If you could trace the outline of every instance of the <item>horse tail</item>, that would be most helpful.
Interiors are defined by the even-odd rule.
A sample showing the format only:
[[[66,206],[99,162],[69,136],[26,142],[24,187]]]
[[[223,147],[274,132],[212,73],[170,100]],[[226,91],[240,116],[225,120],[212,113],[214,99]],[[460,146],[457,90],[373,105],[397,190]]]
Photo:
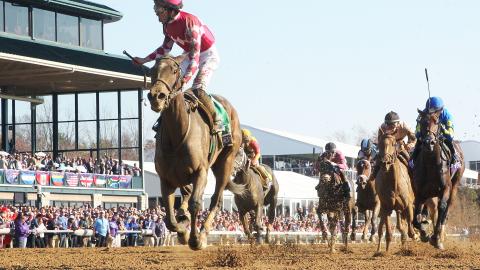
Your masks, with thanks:
[[[247,189],[246,184],[237,184],[232,181],[232,180],[228,180],[230,181],[227,183],[226,189],[232,192],[234,194],[243,197],[247,191]]]

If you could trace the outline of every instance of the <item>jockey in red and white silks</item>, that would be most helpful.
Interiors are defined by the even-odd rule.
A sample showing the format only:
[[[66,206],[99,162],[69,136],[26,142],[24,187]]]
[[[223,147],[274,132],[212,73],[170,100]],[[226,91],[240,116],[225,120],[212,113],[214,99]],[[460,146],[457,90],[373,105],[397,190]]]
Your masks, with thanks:
[[[183,83],[187,84],[198,70],[198,72],[193,82],[192,88],[200,88],[205,89],[210,81],[213,72],[218,66],[220,59],[215,44],[215,39],[210,29],[195,16],[184,11],[178,10],[178,13],[173,17],[163,22],[163,32],[165,36],[163,44],[157,49],[145,58],[135,58],[137,62],[142,64],[162,57],[168,54],[175,43],[183,49],[186,56],[184,61],[180,63],[182,71]],[[159,6],[155,5],[155,10],[159,18],[163,11],[163,6]],[[167,4],[174,5],[172,0],[162,0],[163,5]]]

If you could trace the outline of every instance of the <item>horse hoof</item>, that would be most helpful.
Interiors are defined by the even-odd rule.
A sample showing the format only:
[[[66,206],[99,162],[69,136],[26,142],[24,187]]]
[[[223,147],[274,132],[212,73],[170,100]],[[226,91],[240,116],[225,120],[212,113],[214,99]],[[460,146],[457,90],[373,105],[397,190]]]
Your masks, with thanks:
[[[430,241],[430,237],[428,236],[426,232],[422,231],[420,233],[420,240],[425,243],[429,242]]]
[[[350,236],[350,240],[353,242],[357,241],[356,240],[356,236],[355,233],[352,233]]]
[[[444,250],[445,249],[443,243],[438,243],[436,247],[436,248],[440,250]]]
[[[179,242],[180,245],[187,245],[189,242],[189,234],[187,233],[178,233],[177,231],[177,238]]]

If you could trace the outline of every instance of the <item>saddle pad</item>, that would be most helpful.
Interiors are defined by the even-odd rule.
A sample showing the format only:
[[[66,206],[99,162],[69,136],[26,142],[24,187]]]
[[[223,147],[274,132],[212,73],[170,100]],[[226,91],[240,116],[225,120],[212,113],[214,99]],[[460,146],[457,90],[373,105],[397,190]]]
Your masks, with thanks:
[[[223,133],[230,133],[231,129],[230,120],[229,116],[223,105],[212,96],[210,96],[214,104],[214,106],[216,110],[217,115],[218,115],[222,122],[223,128]]]

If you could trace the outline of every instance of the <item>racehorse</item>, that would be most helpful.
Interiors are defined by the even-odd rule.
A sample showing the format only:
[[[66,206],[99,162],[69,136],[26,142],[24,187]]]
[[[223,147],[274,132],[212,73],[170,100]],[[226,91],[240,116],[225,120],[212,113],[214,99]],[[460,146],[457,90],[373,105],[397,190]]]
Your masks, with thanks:
[[[379,252],[381,247],[381,242],[383,234],[383,226],[386,225],[386,250],[388,253],[392,237],[392,228],[390,225],[390,216],[392,211],[396,211],[397,221],[397,227],[401,234],[402,247],[405,245],[407,238],[407,230],[409,238],[417,238],[412,225],[413,217],[413,208],[414,196],[406,162],[402,161],[403,157],[402,152],[404,152],[404,145],[397,142],[393,135],[384,132],[381,128],[379,136],[379,152],[377,162],[380,162],[380,168],[375,180],[375,188],[380,201],[380,222],[378,230],[378,243],[377,252]]]
[[[435,247],[439,249],[444,249],[443,241],[444,243],[445,226],[449,210],[455,198],[457,189],[465,169],[464,159],[462,150],[456,141],[454,146],[458,154],[461,166],[453,172],[450,168],[451,152],[445,144],[444,138],[442,137],[441,126],[439,119],[441,111],[431,113],[418,110],[419,114],[420,127],[420,152],[416,160],[413,174],[415,195],[416,217],[419,216],[420,206],[429,198],[438,198],[439,202],[436,210],[438,217],[434,227],[433,234],[430,239],[430,243]],[[415,218],[414,225],[424,233],[424,228],[420,226],[418,218]]]
[[[158,60],[152,71],[152,84],[148,97],[153,111],[161,114],[156,136],[155,167],[157,172],[160,177],[162,198],[166,209],[166,225],[169,230],[177,233],[180,243],[189,245],[190,249],[197,250],[205,248],[207,244],[207,235],[211,228],[212,222],[219,208],[220,201],[223,197],[223,192],[226,187],[236,194],[241,194],[245,189],[244,187],[233,183],[230,179],[232,173],[235,156],[240,147],[242,136],[237,112],[227,100],[219,96],[213,96],[225,109],[231,121],[231,127],[233,146],[221,147],[212,147],[215,138],[212,134],[206,115],[199,108],[198,100],[187,93],[182,92],[182,80],[180,64],[186,55],[182,55],[175,58],[166,56]],[[197,229],[197,217],[202,205],[202,198],[207,181],[207,173],[210,167],[216,179],[215,189],[211,199],[208,215],[198,231]],[[186,213],[188,208],[189,216],[185,214],[178,222],[174,212],[174,192],[178,187],[181,191],[183,200],[179,212]],[[190,228],[187,226],[190,219]]]
[[[366,159],[362,159],[357,162],[356,166],[357,174],[357,195],[356,206],[359,212],[364,214],[365,218],[365,224],[362,233],[362,240],[366,240],[369,225],[371,225],[371,232],[370,236],[369,241],[373,241],[373,238],[377,230],[377,219],[380,209],[380,201],[376,193],[375,188],[375,182],[368,180],[370,176],[372,171],[372,167],[370,161]]]
[[[337,171],[329,161],[324,159],[317,162],[320,174],[319,183],[316,188],[319,199],[319,202],[317,212],[322,230],[325,227],[322,220],[322,215],[326,213],[328,221],[328,227],[330,234],[330,239],[327,241],[331,252],[335,252],[335,244],[337,236],[337,225],[343,212],[344,219],[342,240],[346,248],[348,248],[348,234],[352,220],[352,214],[354,206],[354,201],[353,197],[349,198],[344,197],[342,186],[343,181],[340,175],[341,171]],[[354,236],[354,231],[351,232]],[[324,237],[326,237],[325,232],[324,233]]]
[[[235,169],[234,178],[234,183],[244,185],[246,190],[242,195],[234,194],[234,200],[239,212],[239,216],[243,226],[244,231],[248,238],[252,238],[247,213],[255,212],[254,219],[252,215],[251,218],[253,225],[253,229],[257,232],[256,237],[258,243],[262,243],[263,219],[263,212],[264,206],[269,206],[268,211],[268,224],[265,239],[268,244],[270,241],[270,233],[275,217],[275,211],[277,203],[277,196],[279,189],[278,182],[271,168],[263,164],[258,165],[266,167],[265,168],[272,177],[272,184],[265,192],[261,183],[261,176],[250,167],[250,162],[247,162],[247,158],[245,153],[242,148],[238,154],[236,159],[238,162]]]

